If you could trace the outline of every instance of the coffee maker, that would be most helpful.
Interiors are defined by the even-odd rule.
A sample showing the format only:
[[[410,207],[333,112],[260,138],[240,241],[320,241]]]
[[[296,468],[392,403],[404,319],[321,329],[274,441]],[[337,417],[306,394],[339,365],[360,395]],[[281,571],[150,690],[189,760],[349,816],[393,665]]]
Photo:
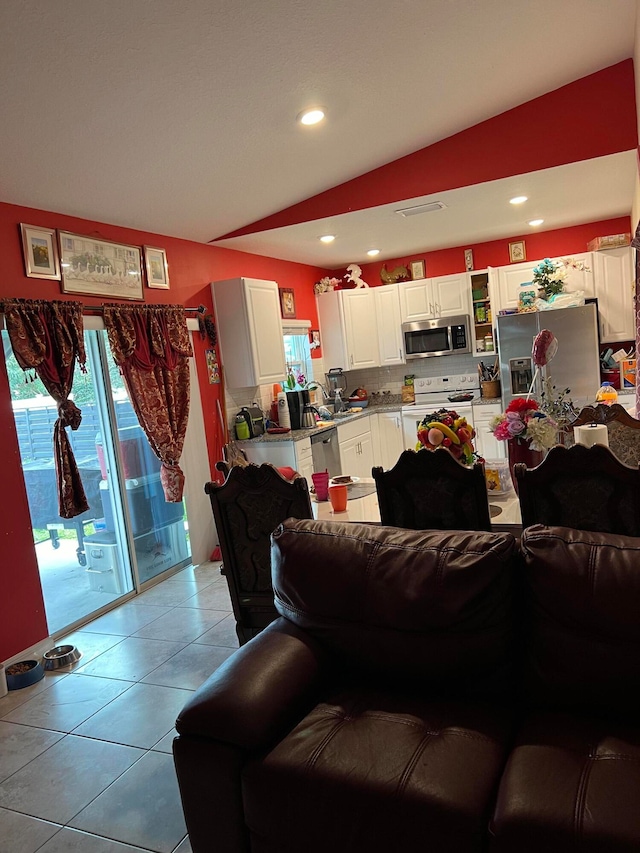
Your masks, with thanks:
[[[289,411],[292,431],[303,427],[303,415],[305,407],[310,405],[310,398],[308,390],[301,390],[297,391],[287,391],[286,394]]]

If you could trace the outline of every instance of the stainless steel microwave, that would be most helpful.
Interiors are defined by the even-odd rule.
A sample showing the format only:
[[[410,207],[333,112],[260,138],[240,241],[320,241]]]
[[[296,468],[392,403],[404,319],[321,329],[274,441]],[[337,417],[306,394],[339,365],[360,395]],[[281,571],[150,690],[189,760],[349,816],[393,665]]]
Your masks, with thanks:
[[[470,321],[469,315],[459,315],[448,317],[403,323],[402,328],[406,358],[407,360],[427,357],[449,355],[471,352]]]

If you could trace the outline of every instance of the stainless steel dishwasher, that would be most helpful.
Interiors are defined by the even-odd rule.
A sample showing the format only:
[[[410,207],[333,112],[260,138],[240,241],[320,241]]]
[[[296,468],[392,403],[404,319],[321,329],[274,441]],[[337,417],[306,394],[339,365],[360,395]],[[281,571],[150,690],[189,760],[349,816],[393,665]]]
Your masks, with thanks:
[[[311,444],[313,468],[314,472],[320,472],[328,470],[330,477],[338,476],[342,473],[341,468],[338,441],[337,428],[333,427],[322,431],[311,436]]]

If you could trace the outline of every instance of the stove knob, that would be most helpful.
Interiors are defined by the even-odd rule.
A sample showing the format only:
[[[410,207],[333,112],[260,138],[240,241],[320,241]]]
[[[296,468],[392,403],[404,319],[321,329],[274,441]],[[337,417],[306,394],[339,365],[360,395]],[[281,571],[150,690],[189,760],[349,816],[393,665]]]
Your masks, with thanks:
[[[466,376],[462,376],[461,379],[461,383],[465,383],[467,381],[467,377]]]

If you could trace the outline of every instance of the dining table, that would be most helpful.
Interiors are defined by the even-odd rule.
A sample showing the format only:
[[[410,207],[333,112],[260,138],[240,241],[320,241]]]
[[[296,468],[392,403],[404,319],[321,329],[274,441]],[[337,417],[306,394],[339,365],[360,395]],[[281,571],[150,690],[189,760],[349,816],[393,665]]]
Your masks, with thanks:
[[[318,501],[312,494],[312,507],[315,518],[322,520],[331,520],[347,522],[367,522],[380,523],[380,515],[374,478],[361,478],[356,482],[348,485],[348,498],[346,511],[340,512],[333,511],[330,501]],[[521,530],[521,519],[519,502],[516,493],[511,491],[503,496],[492,495],[490,499],[490,510],[493,530],[504,532],[511,532],[518,536]]]

